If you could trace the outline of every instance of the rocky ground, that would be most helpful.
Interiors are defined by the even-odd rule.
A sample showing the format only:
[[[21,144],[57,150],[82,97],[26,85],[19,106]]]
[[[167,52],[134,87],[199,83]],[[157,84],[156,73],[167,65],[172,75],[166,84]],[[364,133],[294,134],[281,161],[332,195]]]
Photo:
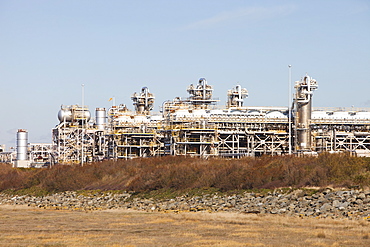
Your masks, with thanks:
[[[144,199],[135,197],[133,193],[108,193],[98,192],[85,195],[77,192],[64,192],[42,197],[12,195],[0,193],[0,204],[7,205],[26,205],[33,207],[63,210],[92,210],[115,209],[131,209],[149,211],[171,212],[202,211],[217,212],[221,211],[230,212],[258,214],[275,214],[291,216],[326,218],[335,218],[360,219],[370,221],[370,190],[335,190],[329,189],[309,195],[303,190],[300,189],[285,193],[280,189],[266,194],[254,193],[246,193],[230,196],[213,194],[191,197],[185,195],[174,199],[166,199],[162,200],[154,199]]]

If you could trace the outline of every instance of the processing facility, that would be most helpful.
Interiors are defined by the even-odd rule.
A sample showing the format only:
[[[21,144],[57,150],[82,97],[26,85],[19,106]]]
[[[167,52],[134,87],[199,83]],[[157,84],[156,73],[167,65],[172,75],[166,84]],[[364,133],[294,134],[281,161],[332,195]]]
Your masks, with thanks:
[[[59,123],[52,130],[52,144],[28,144],[27,130],[18,130],[16,158],[12,158],[16,167],[42,167],[58,163],[65,164],[94,162],[110,159],[114,160],[171,155],[193,156],[205,158],[212,157],[238,158],[248,156],[302,154],[315,154],[323,152],[349,152],[354,155],[363,156],[370,156],[370,110],[362,108],[312,108],[313,92],[318,89],[317,81],[306,74],[301,80],[295,82],[295,90],[290,107],[255,107],[245,106],[244,99],[248,97],[248,91],[239,85],[227,91],[227,104],[223,108],[217,105],[218,100],[213,98],[213,87],[207,83],[206,78],[201,78],[196,85],[191,84],[187,89],[189,97],[184,99],[178,97],[162,104],[160,113],[152,113],[155,97],[146,86],[138,93],[134,93],[131,97],[134,107],[133,111],[123,104],[113,105],[110,109],[96,108],[94,118],[87,107],[83,105],[63,105],[58,114]]]

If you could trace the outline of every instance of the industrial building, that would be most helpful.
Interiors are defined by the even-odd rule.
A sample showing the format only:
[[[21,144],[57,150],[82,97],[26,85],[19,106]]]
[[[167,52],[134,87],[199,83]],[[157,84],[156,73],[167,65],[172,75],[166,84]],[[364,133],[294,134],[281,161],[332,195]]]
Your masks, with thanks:
[[[58,163],[66,164],[94,162],[109,159],[129,159],[139,157],[149,157],[169,155],[195,156],[204,158],[213,157],[238,158],[245,156],[301,154],[316,154],[322,152],[349,152],[354,155],[370,156],[370,110],[357,108],[312,108],[313,92],[318,89],[318,82],[306,74],[300,81],[295,82],[295,91],[289,107],[255,107],[245,106],[244,99],[248,97],[248,91],[239,85],[227,92],[227,103],[224,108],[217,105],[218,100],[213,98],[213,87],[207,83],[206,79],[201,78],[196,85],[191,84],[187,89],[189,97],[184,99],[178,97],[162,104],[160,113],[156,114],[152,112],[155,98],[146,86],[138,93],[134,93],[131,97],[134,107],[133,111],[129,110],[125,104],[113,105],[110,109],[96,108],[93,119],[87,106],[72,105],[62,106],[58,114],[59,122],[52,131],[52,144],[28,144],[26,129],[17,132],[17,155],[14,163],[16,167],[40,167]]]

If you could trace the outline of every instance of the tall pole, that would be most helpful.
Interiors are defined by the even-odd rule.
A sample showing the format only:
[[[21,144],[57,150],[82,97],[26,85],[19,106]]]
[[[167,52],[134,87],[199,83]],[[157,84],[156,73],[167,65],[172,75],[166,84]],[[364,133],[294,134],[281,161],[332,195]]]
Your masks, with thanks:
[[[293,154],[292,153],[292,146],[291,141],[292,137],[291,132],[291,117],[292,113],[291,104],[292,106],[291,97],[291,67],[293,66],[289,65],[288,64],[289,72],[289,89],[288,91],[289,95],[288,110],[288,127],[289,151],[289,155]]]
[[[82,123],[81,140],[81,164],[83,167],[84,161],[84,145],[83,147],[84,141],[84,136],[85,120],[85,116],[84,99],[84,84],[80,85],[82,86],[82,115],[83,113],[82,118]]]

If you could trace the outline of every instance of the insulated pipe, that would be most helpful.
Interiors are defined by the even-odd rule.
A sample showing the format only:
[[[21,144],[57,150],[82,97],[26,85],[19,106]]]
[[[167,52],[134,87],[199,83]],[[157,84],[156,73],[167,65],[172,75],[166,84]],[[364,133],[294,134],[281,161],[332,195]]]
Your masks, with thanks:
[[[28,141],[28,134],[27,130],[21,129],[19,129],[17,133],[17,160],[26,160],[28,159],[27,155]]]

